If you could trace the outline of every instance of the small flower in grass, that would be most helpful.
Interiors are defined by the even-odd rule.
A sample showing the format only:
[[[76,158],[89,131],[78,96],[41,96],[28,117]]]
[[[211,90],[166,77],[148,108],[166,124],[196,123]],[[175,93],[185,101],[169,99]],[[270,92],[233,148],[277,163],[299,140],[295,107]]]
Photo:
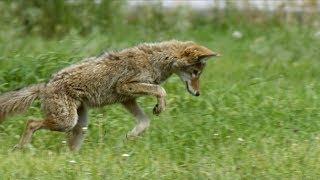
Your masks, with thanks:
[[[242,141],[240,142],[244,141],[244,139],[240,137],[239,139],[238,137],[238,141]]]
[[[242,38],[243,35],[242,34],[240,31],[234,31],[232,34],[233,37],[238,39]]]
[[[219,138],[219,134],[217,133],[213,134],[213,138],[212,136],[213,139],[218,139]]]
[[[61,141],[62,144],[66,144],[66,141]]]
[[[53,152],[52,151],[48,151],[48,155],[51,156],[53,155]]]
[[[314,33],[314,37],[319,38],[320,38],[320,31],[318,31]]]
[[[69,160],[68,162],[72,163],[76,163],[76,161],[74,160]]]
[[[122,154],[122,157],[129,157],[131,155],[127,154]]]

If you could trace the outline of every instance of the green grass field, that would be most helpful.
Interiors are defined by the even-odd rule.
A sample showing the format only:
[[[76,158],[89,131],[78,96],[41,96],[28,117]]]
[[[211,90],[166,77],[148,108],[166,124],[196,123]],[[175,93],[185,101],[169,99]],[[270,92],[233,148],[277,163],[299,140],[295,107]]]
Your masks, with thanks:
[[[47,39],[34,35],[20,35],[10,31],[0,31],[0,88],[1,92],[39,82],[46,82],[52,73],[85,57],[94,56],[105,50],[129,47],[141,42],[150,42],[172,39],[193,40],[223,54],[222,58],[210,60],[202,76],[201,83],[201,96],[193,97],[187,92],[177,76],[173,76],[163,85],[167,92],[167,109],[159,116],[153,116],[151,112],[156,100],[151,97],[143,97],[138,100],[152,120],[151,127],[135,141],[126,140],[125,135],[135,124],[132,118],[120,105],[116,105],[90,110],[89,119],[89,131],[80,152],[75,154],[69,152],[64,140],[64,134],[42,130],[34,133],[31,150],[11,152],[12,147],[17,143],[28,118],[42,116],[39,102],[35,102],[28,112],[9,118],[0,125],[0,179],[218,179],[320,179],[320,99],[320,37],[315,37],[316,29],[295,25],[286,27],[270,26],[237,26],[217,29],[209,24],[182,31],[184,32],[166,30],[154,31],[147,27],[130,26],[125,29],[112,29],[108,32],[92,32],[84,37],[72,32],[65,36]],[[235,31],[241,31],[243,38],[236,38],[231,35]]]

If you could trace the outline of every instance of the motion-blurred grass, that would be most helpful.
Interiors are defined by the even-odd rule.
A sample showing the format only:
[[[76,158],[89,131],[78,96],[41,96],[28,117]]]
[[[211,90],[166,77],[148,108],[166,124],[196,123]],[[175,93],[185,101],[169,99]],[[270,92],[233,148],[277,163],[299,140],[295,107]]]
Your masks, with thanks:
[[[222,58],[209,61],[201,80],[201,97],[193,97],[188,94],[177,76],[173,76],[164,85],[168,94],[166,111],[158,117],[153,116],[151,112],[156,100],[151,97],[141,97],[139,102],[152,119],[151,127],[135,141],[126,140],[125,135],[135,124],[132,117],[119,105],[90,110],[90,119],[89,132],[79,153],[73,154],[69,152],[64,142],[64,133],[41,130],[34,135],[31,149],[24,152],[11,152],[11,148],[17,143],[26,121],[30,117],[42,117],[39,101],[25,114],[11,117],[0,125],[0,171],[1,179],[178,179],[318,179],[320,175],[319,155],[320,151],[320,120],[319,105],[320,83],[319,79],[320,69],[319,56],[320,39],[317,27],[297,23],[281,24],[269,20],[267,25],[259,22],[234,21],[235,16],[231,15],[219,20],[211,19],[202,19],[197,23],[196,15],[184,20],[187,13],[182,11],[176,12],[179,22],[175,23],[164,15],[161,21],[157,21],[161,16],[147,9],[146,17],[138,17],[134,20],[127,18],[123,20],[114,18],[107,30],[103,30],[104,25],[94,26],[84,34],[76,27],[66,27],[64,33],[51,31],[52,37],[38,31],[27,32],[21,24],[16,28],[10,22],[0,30],[0,88],[1,92],[39,82],[46,82],[54,72],[85,57],[96,55],[105,50],[114,50],[132,46],[143,41],[159,41],[171,39],[194,40],[222,54]],[[20,15],[14,16],[8,11],[9,17],[20,19]],[[10,1],[0,4],[6,8]]]

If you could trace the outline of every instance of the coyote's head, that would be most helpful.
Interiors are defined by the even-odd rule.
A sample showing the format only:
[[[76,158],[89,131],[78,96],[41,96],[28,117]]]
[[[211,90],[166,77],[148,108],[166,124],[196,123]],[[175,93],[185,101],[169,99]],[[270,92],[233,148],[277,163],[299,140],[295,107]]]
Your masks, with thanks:
[[[176,72],[175,72],[181,79],[185,85],[189,93],[195,96],[199,96],[200,94],[200,87],[199,82],[200,76],[205,66],[208,59],[212,57],[217,57],[222,56],[217,53],[212,51],[205,47],[197,44],[193,42],[188,42],[185,48],[183,48],[183,49],[178,56],[178,60],[175,62]]]

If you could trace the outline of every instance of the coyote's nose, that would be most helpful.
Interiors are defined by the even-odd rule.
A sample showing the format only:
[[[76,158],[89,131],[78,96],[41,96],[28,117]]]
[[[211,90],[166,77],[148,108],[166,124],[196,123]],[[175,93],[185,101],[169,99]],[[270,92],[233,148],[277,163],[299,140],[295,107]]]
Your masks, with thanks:
[[[200,96],[200,92],[199,94],[198,90],[195,94],[195,96]]]

